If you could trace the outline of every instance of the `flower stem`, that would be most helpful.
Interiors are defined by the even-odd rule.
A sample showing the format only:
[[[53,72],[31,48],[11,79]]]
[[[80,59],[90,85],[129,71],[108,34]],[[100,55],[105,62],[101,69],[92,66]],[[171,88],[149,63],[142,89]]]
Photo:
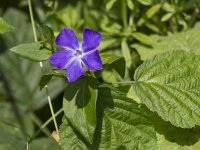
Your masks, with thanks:
[[[55,118],[55,116],[53,108],[51,101],[51,98],[49,94],[48,86],[46,85],[45,84],[45,89],[49,105],[53,120],[54,124],[57,134],[59,134],[57,122]],[[30,15],[32,26],[34,37],[36,43],[38,41],[37,36],[35,25],[33,14],[31,2],[31,0],[28,0],[28,4]],[[40,66],[42,74],[43,74],[43,64],[44,63],[40,62]]]
[[[132,84],[136,81],[124,81],[120,82],[116,82],[106,83],[104,84]]]

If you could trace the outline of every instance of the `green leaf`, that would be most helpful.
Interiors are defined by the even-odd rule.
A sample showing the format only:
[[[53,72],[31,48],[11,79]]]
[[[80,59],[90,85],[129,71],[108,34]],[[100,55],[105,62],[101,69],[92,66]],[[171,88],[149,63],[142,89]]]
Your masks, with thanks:
[[[68,123],[68,122],[64,117],[63,123],[60,127],[61,145],[64,150],[73,149],[78,149],[76,150],[82,149],[86,150],[88,149],[92,150],[96,149],[103,150],[128,149],[152,150],[156,149],[156,135],[148,116],[144,109],[130,99],[125,97],[125,94],[122,93],[113,88],[111,89],[107,87],[101,87],[99,90],[98,99],[97,112],[98,122],[97,127],[95,131],[93,144],[91,145],[73,128],[72,124]]]
[[[151,18],[160,10],[161,6],[161,4],[157,4],[155,5],[154,5],[147,10],[142,17],[141,17],[137,23],[138,26],[142,26],[147,20]]]
[[[149,112],[149,116],[151,119],[152,124],[154,125],[155,129],[158,132],[156,133],[157,139],[157,149],[160,150],[196,150],[200,149],[200,140],[199,142],[200,134],[200,127],[198,126],[197,126],[193,128],[185,129],[173,126],[170,122],[166,121],[165,121],[161,118],[155,113]]]
[[[149,149],[147,150],[155,149],[156,139],[155,131],[154,130],[150,123],[149,119],[143,110],[134,102],[130,99],[125,97],[125,95],[115,89],[110,89],[106,87],[99,89],[99,92],[98,101],[102,103],[104,112],[101,133],[101,141],[99,150],[100,149],[136,149]]]
[[[200,84],[200,56],[199,56],[181,51],[175,51],[173,52],[169,52],[162,54],[156,56],[151,59],[144,62],[136,71],[134,76],[136,83],[135,81],[134,87],[137,95],[146,106],[151,110],[158,113],[164,120],[169,121],[174,125],[178,127],[186,128],[190,128],[196,125],[200,125]]]
[[[53,31],[49,26],[43,25],[44,33],[45,38],[50,45],[51,46],[50,49],[53,53],[54,52],[56,51],[55,41],[55,37]]]
[[[126,39],[124,38],[121,43],[121,47],[122,53],[126,61],[127,66],[130,67],[131,63],[131,59],[132,61],[131,56],[130,49],[129,49]]]
[[[134,5],[133,1],[131,0],[125,0],[127,1],[127,5],[131,11],[132,10],[133,10],[135,6]]]
[[[106,4],[106,9],[109,10],[112,8],[116,1],[117,3],[117,0],[108,0],[108,2]]]
[[[3,33],[8,32],[14,30],[14,27],[7,23],[4,19],[0,17],[0,34]]]
[[[66,88],[65,93],[63,99],[63,109],[66,116],[75,129],[79,131],[79,132],[88,142],[92,143],[93,139],[93,136],[96,125],[96,112],[97,90],[97,86],[95,78],[83,77],[72,83],[70,83]]]
[[[27,43],[25,44],[21,44],[14,47],[10,49],[11,51],[20,56],[24,58],[29,60],[36,61],[38,62],[47,60],[51,55],[51,51],[47,50],[48,49],[43,49],[39,50],[42,45],[39,43]]]
[[[63,77],[67,76],[65,74],[66,71],[64,70],[53,70],[53,71],[49,73],[42,76],[39,83],[40,89],[41,91],[43,89],[46,84],[47,86],[47,83],[51,80],[53,76],[61,77],[65,76]]]
[[[125,69],[126,65],[125,67],[126,63],[124,57],[116,56],[117,55],[104,54],[100,54],[100,56],[102,60],[103,65],[108,64],[112,66],[110,67],[113,67],[119,74],[122,78],[124,77],[125,73]]]
[[[200,24],[198,23],[193,29],[179,33],[174,34],[170,36],[165,36],[165,37],[154,35],[148,37],[152,39],[152,42],[147,45],[135,44],[130,47],[132,47],[136,49],[140,55],[142,60],[145,60],[152,57],[157,54],[169,51],[178,50],[183,50],[187,52],[193,52],[198,55],[200,55],[200,37],[199,39],[200,31]]]
[[[138,2],[144,5],[151,5],[152,4],[154,0],[137,0]]]
[[[67,120],[65,116],[63,118],[63,122],[59,128],[60,138],[61,139],[61,143],[60,143],[63,150],[71,150],[69,149],[76,150],[86,150],[88,149],[87,146],[86,142],[84,140],[76,130],[71,126],[70,127],[70,123]]]
[[[134,32],[132,35],[133,37],[142,43],[146,44],[150,44],[152,41],[152,39],[148,36],[140,32]]]
[[[162,16],[161,21],[164,22],[169,20],[174,14],[175,13],[168,12],[170,13],[166,13],[166,14]]]

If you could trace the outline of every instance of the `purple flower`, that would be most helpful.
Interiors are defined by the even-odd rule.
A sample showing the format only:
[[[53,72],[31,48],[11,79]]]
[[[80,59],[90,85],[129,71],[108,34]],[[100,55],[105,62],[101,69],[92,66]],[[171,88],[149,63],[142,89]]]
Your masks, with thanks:
[[[69,83],[75,81],[81,76],[84,74],[83,66],[84,66],[89,70],[101,70],[102,68],[102,62],[98,52],[97,48],[99,45],[102,35],[99,33],[93,30],[85,28],[83,31],[82,42],[80,44],[73,30],[65,28],[59,33],[57,37],[55,42],[57,46],[61,47],[64,49],[59,51],[58,51],[51,55],[49,59],[49,60],[54,66],[60,70],[65,69],[66,69],[66,75],[68,79]]]

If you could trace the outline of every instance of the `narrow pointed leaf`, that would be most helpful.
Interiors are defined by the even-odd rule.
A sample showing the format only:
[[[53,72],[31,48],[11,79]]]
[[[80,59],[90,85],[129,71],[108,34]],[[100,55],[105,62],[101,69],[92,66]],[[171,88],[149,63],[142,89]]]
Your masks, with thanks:
[[[14,27],[7,23],[4,19],[0,17],[0,34],[3,33],[8,32],[14,30]]]

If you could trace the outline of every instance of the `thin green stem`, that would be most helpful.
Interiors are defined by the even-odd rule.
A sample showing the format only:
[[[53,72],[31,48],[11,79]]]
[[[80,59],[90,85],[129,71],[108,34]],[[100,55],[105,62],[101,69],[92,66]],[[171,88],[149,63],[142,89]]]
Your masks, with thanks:
[[[123,82],[118,82],[106,83],[104,84],[132,84],[136,81],[121,81]]]
[[[50,118],[41,126],[39,130],[37,130],[35,134],[30,138],[29,143],[43,130],[53,119],[53,117]],[[64,110],[62,108],[56,112],[54,116],[56,117]]]
[[[31,119],[39,128],[43,125],[41,121],[34,113],[30,113],[29,116]],[[50,132],[47,128],[43,128],[42,130],[44,133],[45,134],[48,136],[52,135],[51,134]]]
[[[126,31],[127,27],[127,11],[126,0],[121,0],[121,9],[122,19],[123,25]]]
[[[45,89],[49,105],[53,120],[54,124],[57,134],[59,134],[57,122],[55,118],[53,107],[51,102],[51,98],[49,94],[48,87],[46,84]],[[34,19],[33,14],[31,2],[31,0],[28,0],[28,3],[30,15],[32,26],[34,37],[36,43],[38,41],[36,31]],[[44,63],[40,62],[40,67],[43,75],[43,64]]]

